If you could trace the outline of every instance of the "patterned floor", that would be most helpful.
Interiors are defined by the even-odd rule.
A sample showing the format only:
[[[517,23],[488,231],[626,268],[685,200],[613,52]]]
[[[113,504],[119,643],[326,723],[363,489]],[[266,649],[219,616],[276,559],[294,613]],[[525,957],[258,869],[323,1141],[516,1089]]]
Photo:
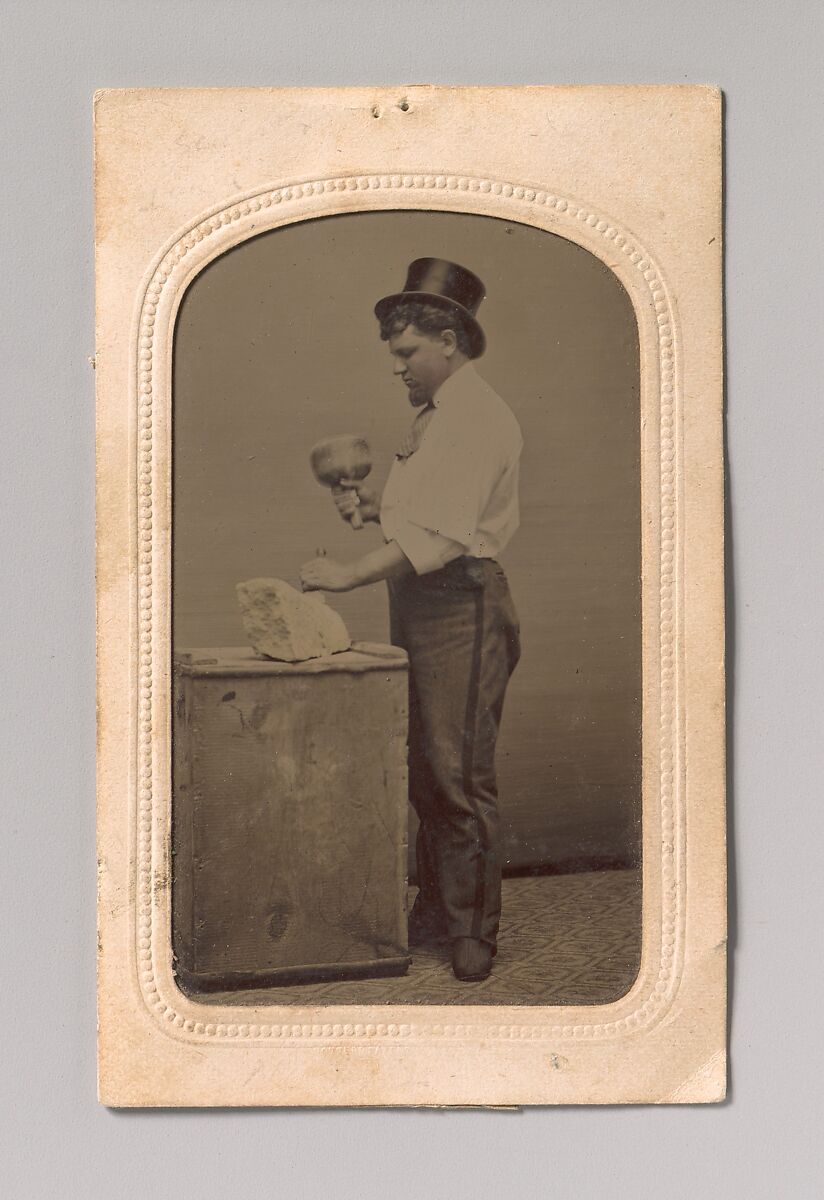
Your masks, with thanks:
[[[502,918],[497,955],[492,975],[483,983],[461,984],[452,975],[447,948],[416,950],[407,976],[380,980],[343,981],[208,995],[208,1003],[255,1004],[463,1004],[528,1005],[605,1004],[627,993],[637,974],[640,958],[641,901],[640,872],[633,870],[612,870],[561,875],[504,879]]]

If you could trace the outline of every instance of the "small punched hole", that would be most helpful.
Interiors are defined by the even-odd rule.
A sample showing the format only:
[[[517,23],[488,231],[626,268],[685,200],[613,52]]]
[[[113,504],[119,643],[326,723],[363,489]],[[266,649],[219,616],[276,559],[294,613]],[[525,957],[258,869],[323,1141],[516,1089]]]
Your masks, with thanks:
[[[380,118],[380,110],[378,106],[373,105],[371,111],[373,118]]]
[[[409,111],[410,106],[407,100],[405,99],[400,101],[398,106],[401,111],[405,112]]]

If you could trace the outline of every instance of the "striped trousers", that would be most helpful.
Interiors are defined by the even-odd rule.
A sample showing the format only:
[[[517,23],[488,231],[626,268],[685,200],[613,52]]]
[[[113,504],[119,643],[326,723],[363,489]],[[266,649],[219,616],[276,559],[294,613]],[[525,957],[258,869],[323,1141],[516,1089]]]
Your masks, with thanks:
[[[453,938],[474,937],[495,945],[500,917],[502,846],[495,768],[495,750],[507,684],[520,655],[518,622],[504,571],[493,560],[462,557],[431,573],[390,581],[390,641],[408,651],[410,666],[409,795],[420,822],[416,845],[419,894],[415,906],[415,916]]]

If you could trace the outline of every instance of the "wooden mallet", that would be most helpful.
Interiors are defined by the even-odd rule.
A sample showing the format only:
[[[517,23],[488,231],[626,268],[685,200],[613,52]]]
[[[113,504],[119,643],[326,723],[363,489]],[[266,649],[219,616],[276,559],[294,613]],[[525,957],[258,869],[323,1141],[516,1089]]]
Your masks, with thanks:
[[[361,480],[369,474],[372,466],[369,444],[363,436],[343,435],[318,442],[310,451],[310,462],[315,477],[320,484],[330,488],[339,487],[342,479]],[[349,519],[352,528],[358,530],[363,528],[363,522],[357,507]]]

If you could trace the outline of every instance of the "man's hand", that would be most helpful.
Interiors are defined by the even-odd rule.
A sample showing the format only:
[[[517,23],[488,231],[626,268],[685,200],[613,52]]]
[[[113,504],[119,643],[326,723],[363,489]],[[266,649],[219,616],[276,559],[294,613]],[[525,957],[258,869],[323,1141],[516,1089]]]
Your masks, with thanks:
[[[401,577],[412,573],[415,569],[394,540],[350,563],[344,564],[328,559],[320,551],[318,557],[303,565],[300,572],[301,586],[303,591],[321,590],[335,592],[342,592],[387,579]]]
[[[344,520],[349,522],[354,512],[358,510],[363,522],[379,520],[380,498],[376,491],[357,480],[341,479],[340,484],[331,489],[334,502],[339,513]]]
[[[345,592],[355,587],[355,579],[350,565],[339,563],[325,557],[318,557],[303,565],[300,571],[301,588],[305,592],[319,590],[334,592]]]

